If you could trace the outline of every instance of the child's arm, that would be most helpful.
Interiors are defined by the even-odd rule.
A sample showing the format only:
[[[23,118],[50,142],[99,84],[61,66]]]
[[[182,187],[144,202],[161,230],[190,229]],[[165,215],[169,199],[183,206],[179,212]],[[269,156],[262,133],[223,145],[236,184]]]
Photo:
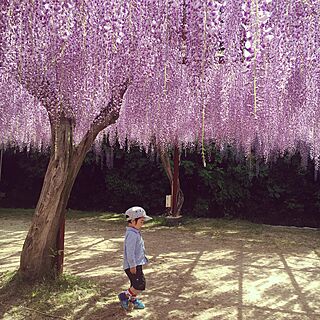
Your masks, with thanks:
[[[136,274],[136,267],[132,267],[131,269],[130,267],[130,273],[135,274]]]
[[[134,273],[136,273],[131,271],[131,269],[135,268],[137,264],[136,265],[135,250],[137,239],[137,237],[135,233],[133,232],[129,232],[127,235],[125,243],[125,247],[127,259],[128,263],[130,267],[130,272]]]

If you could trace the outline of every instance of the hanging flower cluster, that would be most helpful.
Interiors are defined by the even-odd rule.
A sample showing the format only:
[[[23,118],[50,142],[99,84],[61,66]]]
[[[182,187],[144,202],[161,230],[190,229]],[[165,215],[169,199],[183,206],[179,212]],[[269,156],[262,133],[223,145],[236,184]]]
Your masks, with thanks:
[[[219,145],[232,144],[248,153],[253,148],[267,159],[273,151],[293,150],[304,145],[316,161],[320,154],[320,110],[319,106],[320,86],[320,40],[319,33],[320,3],[316,0],[219,0],[213,1],[175,0],[129,0],[124,2],[115,0],[63,0],[30,0],[13,1],[3,0],[0,6],[0,143],[14,142],[19,145],[50,143],[50,130],[58,126],[60,117],[66,117],[74,123],[74,142],[78,143],[111,99],[114,91],[126,81],[130,83],[121,108],[118,122],[106,129],[111,141],[118,139],[123,146],[127,142],[137,142],[147,148],[151,143],[186,146],[197,142],[203,144],[214,141]]]

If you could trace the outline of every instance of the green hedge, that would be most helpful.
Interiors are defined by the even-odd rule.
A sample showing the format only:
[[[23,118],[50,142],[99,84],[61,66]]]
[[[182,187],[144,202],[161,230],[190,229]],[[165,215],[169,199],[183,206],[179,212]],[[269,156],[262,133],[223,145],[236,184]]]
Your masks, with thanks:
[[[185,215],[200,217],[214,217],[239,218],[261,223],[320,227],[320,183],[314,179],[314,166],[310,160],[305,168],[301,164],[301,156],[297,154],[278,157],[270,164],[252,156],[249,161],[229,147],[222,152],[218,151],[212,146],[206,168],[202,165],[201,157],[197,151],[188,150],[181,155],[180,172],[180,179],[185,198],[183,209]],[[110,152],[110,148],[104,143],[101,155],[90,152],[87,156],[75,183],[68,206],[74,209],[87,210],[115,211],[120,212],[133,205],[143,205],[151,214],[162,214],[165,210],[165,195],[170,193],[170,187],[157,154],[147,154],[136,147],[132,147],[129,153],[118,146],[113,149],[112,168],[107,161],[106,153]],[[38,198],[50,153],[33,150],[19,150],[8,148],[4,153],[2,170],[3,174],[0,186],[0,207],[35,207]]]

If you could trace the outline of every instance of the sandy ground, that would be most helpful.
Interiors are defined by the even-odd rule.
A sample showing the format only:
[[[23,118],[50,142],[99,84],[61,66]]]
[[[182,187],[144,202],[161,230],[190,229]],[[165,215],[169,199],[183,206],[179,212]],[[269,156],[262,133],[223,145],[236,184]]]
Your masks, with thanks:
[[[251,237],[232,230],[225,230],[221,233],[208,230],[198,231],[191,231],[184,228],[170,228],[166,227],[144,228],[143,234],[150,263],[145,269],[148,289],[140,296],[147,308],[126,313],[120,308],[116,294],[129,285],[127,279],[121,268],[124,225],[101,222],[96,219],[84,219],[67,221],[66,229],[65,270],[70,273],[89,278],[102,284],[104,297],[97,310],[97,299],[93,298],[79,304],[74,310],[74,319],[194,319],[203,320],[210,319],[301,320],[320,319],[320,276],[319,231],[302,232],[299,236],[299,230],[288,239],[275,236],[272,231],[264,233],[263,237],[257,233]],[[19,263],[19,255],[31,218],[0,218],[0,272],[17,269]],[[282,230],[276,229],[279,235]]]

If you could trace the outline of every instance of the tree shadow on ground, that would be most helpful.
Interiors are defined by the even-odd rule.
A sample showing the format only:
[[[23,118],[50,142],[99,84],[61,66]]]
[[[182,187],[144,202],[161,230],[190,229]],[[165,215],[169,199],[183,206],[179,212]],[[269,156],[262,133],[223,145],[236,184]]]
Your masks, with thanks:
[[[17,276],[14,276],[13,278],[6,282],[4,286],[0,288],[0,319],[2,319],[5,314],[9,311],[21,305],[24,300],[25,292],[33,288],[32,287],[32,286],[27,284],[23,285],[22,285]]]
[[[269,320],[273,319],[284,320],[311,320],[320,318],[320,278],[319,274],[320,260],[315,243],[310,241],[315,233],[299,243],[302,238],[280,236],[271,230],[263,235],[259,232],[250,234],[227,229],[216,232],[195,232],[173,228],[164,228],[160,227],[144,230],[143,234],[151,263],[144,269],[147,281],[147,290],[140,296],[147,306],[145,310],[135,310],[129,313],[122,310],[116,295],[129,286],[128,280],[121,268],[124,227],[114,228],[104,228],[102,224],[85,224],[74,220],[68,227],[66,237],[65,270],[82,279],[89,279],[98,285],[99,291],[88,291],[88,295],[80,295],[78,299],[60,308],[50,309],[53,314],[70,319],[96,320],[101,319],[115,320],[124,318],[143,319],[204,319],[239,320],[246,319]],[[8,287],[0,289],[0,294],[7,294],[4,298],[13,308],[24,302],[23,296]],[[11,309],[7,308],[0,312],[0,318]],[[8,296],[9,291],[13,294],[13,298]]]

